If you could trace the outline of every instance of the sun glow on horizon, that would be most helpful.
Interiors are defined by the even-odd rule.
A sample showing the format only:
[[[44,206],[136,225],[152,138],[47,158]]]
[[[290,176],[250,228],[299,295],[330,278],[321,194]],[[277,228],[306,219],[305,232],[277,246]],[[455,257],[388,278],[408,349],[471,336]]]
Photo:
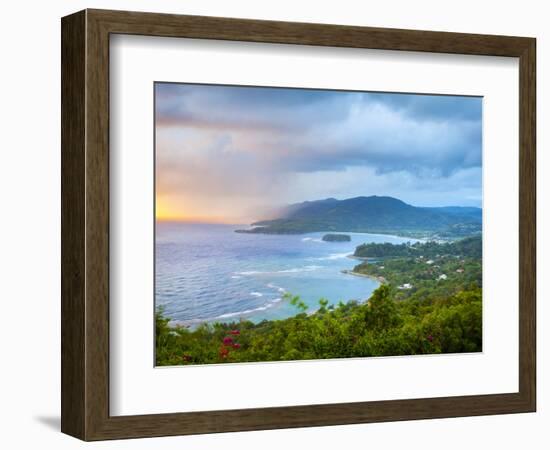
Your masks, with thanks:
[[[162,223],[165,222],[191,223],[216,224],[225,224],[230,225],[235,224],[239,224],[243,221],[230,220],[226,218],[213,217],[209,216],[163,216],[159,217],[157,214],[156,218],[156,222]]]
[[[193,223],[227,224],[229,225],[236,224],[243,224],[248,223],[248,220],[243,220],[242,218],[228,217],[212,214],[202,214],[195,212],[189,211],[189,207],[185,212],[176,202],[170,201],[161,195],[156,197],[155,214],[155,218],[156,222],[170,222]]]

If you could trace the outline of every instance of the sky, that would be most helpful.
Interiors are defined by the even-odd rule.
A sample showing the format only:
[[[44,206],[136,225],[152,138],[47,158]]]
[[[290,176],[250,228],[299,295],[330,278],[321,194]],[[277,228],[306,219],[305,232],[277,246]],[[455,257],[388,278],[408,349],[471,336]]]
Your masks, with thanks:
[[[377,195],[392,196],[416,206],[481,206],[482,183],[482,98],[455,96],[211,85],[155,83],[156,219],[244,224],[270,217],[274,207],[310,200]]]

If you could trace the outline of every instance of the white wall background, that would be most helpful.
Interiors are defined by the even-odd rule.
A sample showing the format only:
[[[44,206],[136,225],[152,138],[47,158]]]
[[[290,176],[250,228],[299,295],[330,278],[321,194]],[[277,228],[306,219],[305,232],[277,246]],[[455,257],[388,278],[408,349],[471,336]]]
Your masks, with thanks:
[[[2,64],[0,70],[0,198],[2,214],[0,222],[0,324],[2,363],[0,375],[0,442],[5,449],[44,447],[67,450],[87,445],[59,433],[60,374],[60,17],[86,7],[225,16],[235,17],[498,34],[534,36],[538,38],[538,230],[538,278],[538,351],[539,405],[537,414],[435,420],[185,437],[148,439],[90,444],[97,448],[159,449],[180,448],[270,449],[303,446],[318,448],[375,448],[440,449],[489,448],[510,449],[521,448],[544,449],[550,444],[550,391],[547,384],[550,360],[549,334],[550,318],[545,299],[550,293],[550,284],[544,279],[550,268],[550,244],[549,240],[550,214],[543,207],[549,202],[550,180],[543,175],[550,170],[550,156],[543,150],[550,145],[550,133],[545,126],[550,120],[550,89],[546,80],[550,78],[550,31],[545,2],[533,0],[513,1],[409,1],[361,2],[349,0],[334,2],[283,0],[267,2],[239,0],[155,0],[87,0],[35,2],[21,0],[3,4],[0,22]]]

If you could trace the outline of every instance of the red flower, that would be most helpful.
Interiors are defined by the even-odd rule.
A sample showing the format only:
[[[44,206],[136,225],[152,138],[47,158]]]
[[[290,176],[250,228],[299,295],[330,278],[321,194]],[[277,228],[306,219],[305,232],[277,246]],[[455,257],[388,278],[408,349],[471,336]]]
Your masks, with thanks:
[[[235,335],[239,335],[240,333],[240,331],[238,330],[232,330],[231,329],[230,334]]]
[[[223,344],[226,345],[232,345],[233,343],[233,339],[230,337],[225,337],[223,340]]]
[[[220,350],[219,355],[222,358],[227,358],[228,354],[229,354],[229,350],[227,348],[223,348],[223,346]]]
[[[238,343],[234,343],[232,346],[233,348],[238,349],[242,346]]]
[[[184,354],[183,356],[183,360],[187,362],[191,361],[191,356],[187,354]]]
[[[432,335],[431,334],[427,336],[427,339],[431,342],[433,342],[433,338],[434,339]]]

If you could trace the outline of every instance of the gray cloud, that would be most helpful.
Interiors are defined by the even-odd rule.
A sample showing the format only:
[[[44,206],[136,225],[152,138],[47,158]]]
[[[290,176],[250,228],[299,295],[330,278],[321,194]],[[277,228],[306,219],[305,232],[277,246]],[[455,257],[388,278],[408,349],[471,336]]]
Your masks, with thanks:
[[[234,202],[241,197],[248,205],[266,201],[266,197],[281,202],[320,198],[324,196],[347,197],[372,194],[393,195],[417,204],[479,204],[481,195],[482,99],[478,97],[466,97],[270,88],[237,87],[156,83],[157,189],[180,195],[223,199]],[[318,183],[317,196],[307,183]]]

